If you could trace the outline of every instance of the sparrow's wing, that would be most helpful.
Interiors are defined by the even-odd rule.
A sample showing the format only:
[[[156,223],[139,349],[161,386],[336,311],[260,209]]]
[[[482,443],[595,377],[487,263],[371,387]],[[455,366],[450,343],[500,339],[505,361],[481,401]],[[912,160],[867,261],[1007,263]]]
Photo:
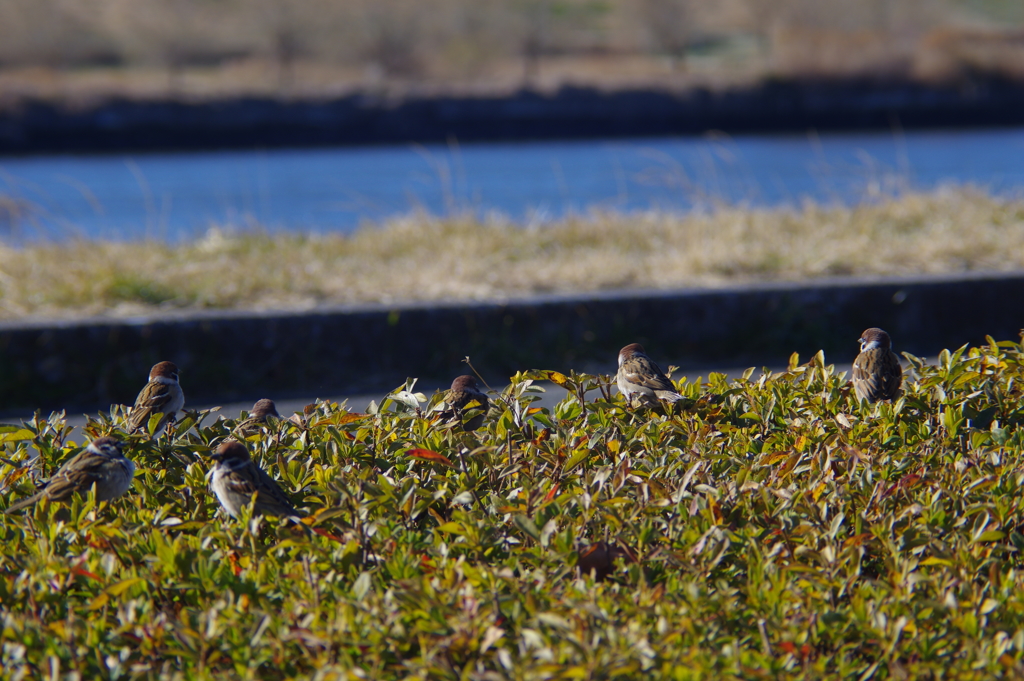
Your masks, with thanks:
[[[852,367],[852,380],[856,394],[861,399],[865,399],[872,402],[876,400],[875,394],[876,390],[876,383],[870,351],[860,353],[855,360]]]
[[[620,368],[621,375],[628,382],[653,391],[665,391],[676,392],[676,388],[655,363],[649,360],[644,360],[634,356],[624,361]]]
[[[7,509],[8,513],[27,507],[45,497],[51,500],[60,501],[67,499],[76,491],[87,491],[97,480],[102,478],[105,472],[104,467],[110,464],[110,460],[107,456],[85,449],[67,462],[50,478],[37,493],[13,504]]]
[[[887,349],[881,348],[876,348],[859,354],[853,365],[852,374],[853,383],[858,396],[871,402],[886,399],[893,399],[898,392],[902,382],[902,369],[896,354]]]
[[[165,412],[167,406],[173,399],[172,387],[160,381],[153,380],[148,383],[139,394],[128,418],[128,424],[133,431],[148,422],[152,414]]]
[[[490,406],[489,398],[484,393],[450,389],[446,394],[444,400],[436,405],[432,411],[436,412],[438,417],[446,422],[461,417],[463,412],[468,409],[480,409],[485,413],[489,410]]]
[[[487,396],[478,392],[459,390],[449,390],[445,400],[450,407],[457,410],[463,410],[469,408],[480,408],[485,410],[489,408],[489,400]]]
[[[256,507],[260,512],[281,516],[293,515],[298,516],[305,515],[297,510],[279,484],[264,471],[256,466],[259,479]]]
[[[251,416],[240,422],[234,427],[234,432],[238,433],[245,437],[259,433],[265,428],[269,430],[277,430],[281,419],[272,415],[261,416]]]
[[[223,484],[227,491],[233,494],[251,497],[257,490],[258,486],[256,477],[253,471],[254,466],[251,464],[242,468],[232,470],[223,476]]]
[[[62,466],[45,487],[45,496],[52,500],[58,501],[67,499],[76,491],[84,492],[91,488],[95,482],[101,481],[111,473],[110,468],[112,461],[108,456],[85,449]]]
[[[891,400],[897,398],[902,382],[902,368],[898,358],[892,351],[888,351],[884,356],[883,369],[879,378],[879,386],[883,399],[887,399]]]

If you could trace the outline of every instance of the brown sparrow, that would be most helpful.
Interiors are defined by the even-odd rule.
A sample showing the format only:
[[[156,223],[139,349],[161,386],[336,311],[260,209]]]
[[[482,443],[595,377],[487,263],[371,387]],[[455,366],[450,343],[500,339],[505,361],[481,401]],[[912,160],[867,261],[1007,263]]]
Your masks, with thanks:
[[[139,394],[127,420],[128,432],[134,432],[142,428],[146,428],[152,415],[157,414],[163,415],[154,432],[159,433],[167,424],[175,419],[176,414],[184,405],[184,396],[178,381],[178,370],[174,362],[164,361],[152,367],[149,376],[149,381]]]
[[[629,557],[629,553],[617,545],[602,541],[587,545],[581,545],[578,549],[578,555],[577,570],[581,576],[592,575],[595,581],[602,581],[612,574],[615,568],[615,559],[619,557]]]
[[[872,403],[882,400],[893,400],[899,395],[902,379],[902,369],[898,357],[891,349],[891,340],[888,334],[881,329],[872,327],[864,331],[860,336],[861,351],[853,363],[852,372],[852,380],[857,397]]]
[[[672,383],[645,352],[643,347],[636,342],[621,349],[618,356],[618,368],[616,379],[619,390],[631,405],[637,398],[641,403],[656,404],[659,399],[671,402],[679,401],[681,397]]]
[[[102,437],[95,440],[79,453],[61,466],[55,474],[33,495],[11,505],[5,512],[9,513],[22,509],[43,499],[51,501],[65,501],[75,492],[86,493],[95,485],[97,501],[108,501],[121,495],[129,489],[135,472],[135,464],[121,454],[124,443],[111,437]]]
[[[212,472],[211,488],[223,507],[231,517],[237,517],[241,509],[250,503],[255,494],[254,515],[290,516],[301,517],[306,514],[296,509],[279,484],[256,464],[243,444],[234,440],[227,440],[220,445],[211,457],[217,463]]]
[[[456,420],[462,422],[464,412],[468,409],[479,409],[480,413],[475,415],[467,421],[463,422],[463,426],[466,431],[476,430],[482,425],[490,404],[488,396],[480,390],[477,380],[471,375],[458,376],[453,382],[450,389],[446,392],[442,409],[439,415],[443,420],[448,421]]]
[[[276,404],[272,400],[264,398],[257,401],[251,409],[247,418],[237,424],[234,430],[244,437],[260,432],[261,428],[268,425],[268,421],[272,424],[274,420],[280,420],[281,417],[276,408]]]

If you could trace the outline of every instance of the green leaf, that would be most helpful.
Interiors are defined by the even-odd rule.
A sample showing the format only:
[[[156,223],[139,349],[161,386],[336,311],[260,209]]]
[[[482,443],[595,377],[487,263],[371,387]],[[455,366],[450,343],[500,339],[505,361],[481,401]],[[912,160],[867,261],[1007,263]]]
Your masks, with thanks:
[[[522,514],[518,514],[513,517],[514,524],[522,531],[533,539],[539,541],[541,533],[534,521]]]

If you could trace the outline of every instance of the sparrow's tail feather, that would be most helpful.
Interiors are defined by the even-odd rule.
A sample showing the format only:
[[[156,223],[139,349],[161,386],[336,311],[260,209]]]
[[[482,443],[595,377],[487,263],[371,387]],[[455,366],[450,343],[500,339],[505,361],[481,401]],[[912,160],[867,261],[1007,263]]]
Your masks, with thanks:
[[[35,494],[16,502],[6,509],[5,513],[9,514],[20,510],[34,504],[43,497],[45,491],[40,491]]]
[[[679,393],[667,391],[657,391],[657,396],[661,399],[670,402],[676,402],[683,398]]]

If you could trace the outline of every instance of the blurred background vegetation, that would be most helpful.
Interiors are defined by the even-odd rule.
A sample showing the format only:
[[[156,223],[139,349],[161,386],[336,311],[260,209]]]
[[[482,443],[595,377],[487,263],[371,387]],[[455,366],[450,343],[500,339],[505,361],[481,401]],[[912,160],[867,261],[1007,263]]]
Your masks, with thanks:
[[[28,98],[68,100],[110,96],[212,98],[251,95],[290,97],[333,96],[358,91],[394,94],[467,93],[498,94],[525,86],[543,90],[565,86],[684,88],[737,86],[777,78],[905,78],[949,83],[983,76],[1024,79],[1024,3],[1019,0],[683,0],[197,0],[4,0],[0,5],[0,106]]]

